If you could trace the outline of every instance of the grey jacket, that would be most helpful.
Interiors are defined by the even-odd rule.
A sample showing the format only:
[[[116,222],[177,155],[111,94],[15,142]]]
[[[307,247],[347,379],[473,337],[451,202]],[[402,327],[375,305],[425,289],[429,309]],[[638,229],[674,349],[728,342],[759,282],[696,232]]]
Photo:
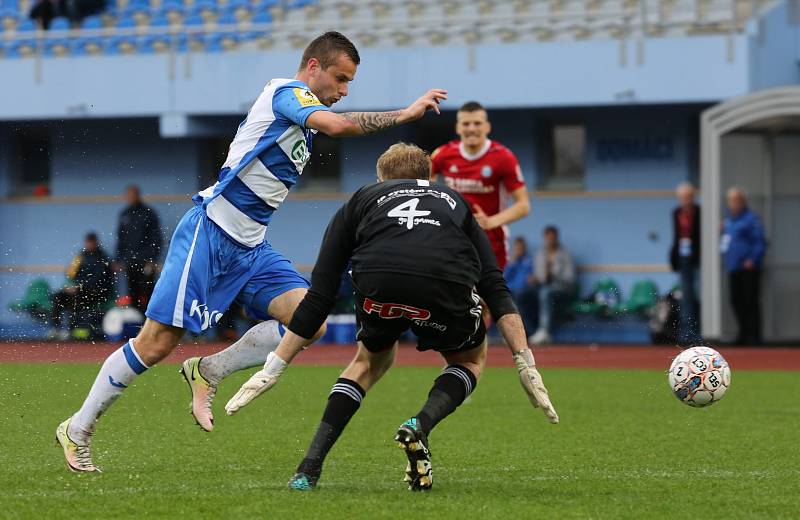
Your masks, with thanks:
[[[566,291],[572,291],[574,287],[576,276],[575,264],[569,252],[561,246],[553,255],[552,254],[548,280],[548,254],[544,247],[538,249],[535,260],[534,274],[540,284],[549,285],[554,289]]]

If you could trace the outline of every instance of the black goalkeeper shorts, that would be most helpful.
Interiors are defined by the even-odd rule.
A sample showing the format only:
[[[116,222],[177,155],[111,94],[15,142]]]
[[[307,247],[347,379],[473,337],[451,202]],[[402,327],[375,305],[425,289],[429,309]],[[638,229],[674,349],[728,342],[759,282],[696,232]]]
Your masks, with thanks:
[[[390,349],[402,334],[410,328],[419,339],[417,350],[433,350],[440,352],[468,350],[480,346],[486,337],[486,330],[483,322],[480,301],[476,292],[467,286],[425,277],[403,274],[402,273],[353,273],[357,327],[357,338],[369,351],[378,352]]]

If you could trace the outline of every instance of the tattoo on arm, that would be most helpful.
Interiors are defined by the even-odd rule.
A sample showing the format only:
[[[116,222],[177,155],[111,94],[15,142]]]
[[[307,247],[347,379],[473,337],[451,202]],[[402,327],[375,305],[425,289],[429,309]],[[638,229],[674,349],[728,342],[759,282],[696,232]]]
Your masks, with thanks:
[[[341,116],[353,123],[358,124],[364,134],[368,134],[389,128],[398,125],[397,121],[400,115],[400,111],[393,111],[391,112],[352,112],[342,113]]]

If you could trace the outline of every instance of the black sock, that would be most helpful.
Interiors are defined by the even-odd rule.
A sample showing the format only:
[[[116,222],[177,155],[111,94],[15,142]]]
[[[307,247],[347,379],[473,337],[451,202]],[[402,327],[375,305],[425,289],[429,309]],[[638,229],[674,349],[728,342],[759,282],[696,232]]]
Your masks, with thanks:
[[[339,378],[332,389],[321,421],[304,458],[296,471],[304,473],[316,479],[320,476],[324,459],[352,417],[357,411],[364,396],[365,392],[357,382],[343,378]]]
[[[468,369],[460,365],[449,365],[435,381],[433,386],[429,393],[427,402],[416,416],[421,429],[427,436],[434,427],[443,419],[454,411],[475,388],[477,381],[473,373]]]

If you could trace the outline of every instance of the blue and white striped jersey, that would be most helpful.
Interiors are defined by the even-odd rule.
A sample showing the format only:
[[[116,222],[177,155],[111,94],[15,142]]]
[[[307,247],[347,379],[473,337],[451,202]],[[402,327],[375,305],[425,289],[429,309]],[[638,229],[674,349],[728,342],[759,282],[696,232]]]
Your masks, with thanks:
[[[273,79],[267,84],[238,129],[216,183],[195,195],[194,200],[203,205],[206,215],[231,237],[242,245],[254,247],[263,242],[267,226],[274,212],[284,200],[309,160],[314,130],[305,128],[307,117],[316,110],[328,110],[303,82],[291,79]]]

